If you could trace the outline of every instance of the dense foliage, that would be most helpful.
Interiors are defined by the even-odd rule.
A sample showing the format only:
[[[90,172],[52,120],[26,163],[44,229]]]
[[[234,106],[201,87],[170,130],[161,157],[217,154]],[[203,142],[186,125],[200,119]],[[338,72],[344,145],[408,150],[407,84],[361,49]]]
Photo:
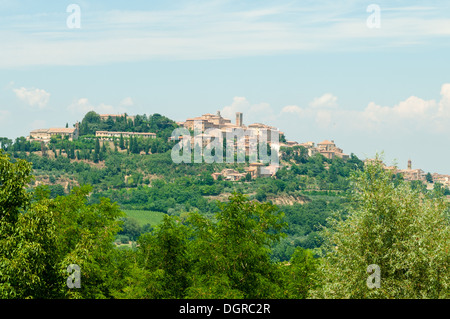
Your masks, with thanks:
[[[383,169],[381,163],[376,162],[366,166],[365,170],[354,177],[354,185],[353,200],[358,203],[357,207],[351,210],[345,219],[335,215],[328,227],[323,230],[325,244],[322,248],[324,258],[320,268],[319,277],[322,281],[321,287],[313,295],[322,298],[434,298],[450,298],[450,218],[448,206],[439,192],[424,194],[418,190],[411,189],[410,185],[401,180],[395,180],[390,172]],[[368,276],[367,269],[369,265],[377,265],[380,270],[380,287],[376,289],[368,289],[366,282]]]
[[[283,214],[274,204],[251,201],[242,194],[232,194],[227,204],[220,204],[214,218],[210,219],[198,213],[190,213],[184,220],[167,215],[158,227],[140,236],[135,250],[117,250],[113,243],[114,235],[120,231],[122,214],[117,205],[104,198],[97,204],[87,204],[87,198],[91,188],[87,186],[73,189],[69,195],[50,199],[48,190],[42,186],[26,191],[26,185],[31,179],[31,164],[23,160],[12,162],[7,155],[0,153],[0,188],[2,201],[0,219],[0,298],[7,298],[228,298],[258,298],[300,296],[309,284],[310,276],[316,269],[316,264],[309,259],[296,257],[292,261],[292,266],[281,265],[270,260],[270,246],[283,235]],[[68,274],[66,268],[73,264],[79,265],[81,272],[81,288],[70,288],[66,286]],[[289,279],[291,271],[301,280],[305,277],[306,283],[293,286]],[[296,254],[308,254],[299,248]]]

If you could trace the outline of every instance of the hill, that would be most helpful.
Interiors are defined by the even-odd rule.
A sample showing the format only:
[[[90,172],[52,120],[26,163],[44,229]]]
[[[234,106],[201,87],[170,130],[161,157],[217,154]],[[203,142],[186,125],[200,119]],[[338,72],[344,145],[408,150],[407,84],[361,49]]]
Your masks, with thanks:
[[[93,190],[89,198],[89,204],[97,204],[103,196],[118,203],[127,216],[138,221],[140,232],[144,232],[144,224],[156,225],[163,214],[182,216],[184,212],[197,211],[210,218],[218,209],[218,201],[226,202],[233,192],[241,193],[258,202],[272,202],[282,210],[288,223],[287,236],[273,248],[273,258],[288,261],[295,247],[312,248],[318,247],[321,241],[317,234],[318,226],[326,224],[326,219],[332,211],[340,211],[344,214],[351,203],[346,199],[350,188],[348,177],[354,172],[364,169],[364,162],[352,153],[347,159],[336,157],[330,160],[319,153],[309,156],[304,146],[280,147],[280,168],[273,177],[246,178],[236,181],[213,177],[213,173],[217,173],[226,168],[243,173],[250,162],[242,163],[174,163],[171,157],[171,150],[176,143],[168,138],[178,125],[173,121],[159,114],[143,115],[102,118],[94,112],[88,112],[81,123],[79,138],[75,140],[62,136],[52,136],[47,145],[21,138],[10,144],[6,149],[15,159],[22,158],[33,163],[33,169],[36,176],[33,186],[49,185],[52,197],[65,195],[76,185],[91,184]],[[110,132],[127,132],[156,133],[153,138],[138,136],[123,137],[124,133],[105,141],[94,135],[99,130]],[[424,187],[419,183],[415,183],[413,187]],[[401,179],[401,175],[397,173],[396,178]],[[450,192],[442,187],[443,192]]]

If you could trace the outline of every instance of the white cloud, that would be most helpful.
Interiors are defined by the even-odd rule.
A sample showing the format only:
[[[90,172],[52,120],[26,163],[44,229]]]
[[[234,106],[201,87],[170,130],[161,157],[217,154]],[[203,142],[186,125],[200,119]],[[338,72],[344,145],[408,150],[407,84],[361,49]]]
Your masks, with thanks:
[[[437,116],[440,118],[450,118],[450,83],[447,83],[441,86],[441,99],[438,106],[438,112]]]
[[[129,107],[134,105],[134,102],[131,97],[127,97],[123,99],[120,103],[120,105],[125,107]]]
[[[315,121],[316,126],[322,129],[332,129],[336,131],[343,131],[368,132],[392,134],[393,132],[400,134],[406,134],[416,132],[422,132],[425,134],[430,132],[450,134],[450,83],[441,85],[441,97],[438,102],[432,99],[426,100],[416,96],[411,96],[391,106],[382,106],[372,101],[364,109],[360,110],[337,108],[337,97],[328,93],[316,98],[306,107],[302,107],[295,105],[287,105],[281,109],[280,115],[291,116],[295,114],[304,125]]]
[[[48,104],[50,96],[50,93],[49,93],[42,89],[33,88],[29,89],[22,87],[18,89],[13,89],[14,92],[18,98],[26,103],[30,106],[37,106],[37,107],[42,109],[43,108]]]
[[[246,125],[257,122],[271,122],[276,116],[272,108],[268,103],[264,102],[255,104],[251,104],[245,97],[234,97],[233,101],[230,105],[223,107],[220,111],[222,116],[229,119],[234,123],[236,112],[240,112],[244,113],[243,121]]]
[[[66,108],[72,113],[81,114],[85,114],[90,111],[94,111],[100,114],[118,114],[123,113],[128,111],[124,106],[120,106],[116,107],[114,106],[101,103],[97,105],[93,105],[87,98],[80,98]]]
[[[296,105],[289,105],[284,107],[283,107],[281,111],[283,113],[292,113],[301,115],[304,111],[302,108]]]
[[[450,134],[450,128],[448,124],[450,119],[450,84],[444,84],[441,88],[441,98],[439,102],[432,100],[425,100],[415,96],[411,96],[404,100],[393,106],[382,106],[378,105],[374,102],[370,102],[366,108],[358,115],[368,127],[380,131],[386,128],[392,128],[397,127],[399,131],[406,131],[422,129],[428,132],[438,132]]]
[[[222,116],[226,118],[234,120],[236,112],[241,112],[243,113],[248,111],[250,107],[250,104],[245,97],[234,97],[231,105],[226,106],[220,111]]]
[[[337,107],[337,97],[330,93],[326,93],[320,97],[314,99],[310,104],[310,106],[315,108],[330,107]]]
[[[401,46],[414,46],[440,39],[436,44],[445,43],[445,38],[450,37],[450,18],[443,13],[448,12],[448,4],[442,2],[437,6],[421,10],[415,6],[395,8],[382,7],[382,27],[375,32],[365,26],[367,15],[365,7],[353,1],[348,4],[337,4],[327,1],[312,1],[298,5],[293,2],[283,4],[269,5],[260,3],[234,7],[225,1],[187,1],[181,6],[144,11],[122,10],[102,10],[83,13],[83,28],[90,31],[77,33],[67,29],[62,21],[67,17],[63,12],[47,12],[43,20],[43,13],[0,17],[9,28],[0,32],[0,37],[5,40],[0,43],[0,67],[9,67],[29,65],[88,65],[115,62],[157,59],[201,59],[224,58],[298,52],[315,52],[333,49],[341,50],[345,41],[345,50],[372,50],[374,46],[381,45],[389,47]]]

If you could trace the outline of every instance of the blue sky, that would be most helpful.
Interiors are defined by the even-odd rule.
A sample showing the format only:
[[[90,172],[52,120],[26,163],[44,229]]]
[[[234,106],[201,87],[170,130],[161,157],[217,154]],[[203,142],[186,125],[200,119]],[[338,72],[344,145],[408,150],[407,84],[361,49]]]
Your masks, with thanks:
[[[353,152],[361,158],[371,157],[383,150],[388,164],[396,160],[400,168],[405,168],[409,157],[413,162],[413,167],[449,175],[450,140],[450,1],[428,1],[425,5],[418,1],[201,1],[22,1],[0,0],[0,136],[14,138],[27,135],[32,129],[73,124],[92,109],[100,113],[161,114],[177,120],[221,110],[222,115],[232,118],[235,111],[244,112],[244,123],[261,122],[277,126],[286,133],[287,139],[299,142],[333,140],[347,153]],[[80,28],[69,28],[66,21],[71,14],[65,10],[72,3],[80,7]],[[367,21],[375,13],[366,11],[371,3],[379,6],[379,28],[370,28]]]

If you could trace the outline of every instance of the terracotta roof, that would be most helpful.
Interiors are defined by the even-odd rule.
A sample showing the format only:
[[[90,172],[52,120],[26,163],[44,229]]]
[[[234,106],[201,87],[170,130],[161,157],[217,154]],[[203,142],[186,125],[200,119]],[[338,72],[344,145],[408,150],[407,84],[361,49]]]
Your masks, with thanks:
[[[256,162],[255,163],[251,163],[248,165],[253,166],[262,166],[265,164]]]
[[[49,130],[48,128],[48,133],[73,133],[75,130],[75,128],[50,128]]]
[[[108,116],[113,117],[120,117],[126,115],[124,114],[99,114],[101,118],[102,117],[110,117]]]
[[[332,142],[327,140],[322,141],[324,142],[318,143],[318,145],[322,145],[326,144],[330,145],[334,145],[335,143]]]

